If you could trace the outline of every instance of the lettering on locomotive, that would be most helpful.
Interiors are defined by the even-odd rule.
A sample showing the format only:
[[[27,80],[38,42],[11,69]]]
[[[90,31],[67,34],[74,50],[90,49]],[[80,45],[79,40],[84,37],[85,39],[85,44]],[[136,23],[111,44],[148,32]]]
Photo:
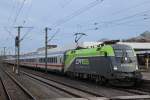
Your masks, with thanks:
[[[80,65],[89,65],[89,59],[76,59],[76,60],[75,64]]]

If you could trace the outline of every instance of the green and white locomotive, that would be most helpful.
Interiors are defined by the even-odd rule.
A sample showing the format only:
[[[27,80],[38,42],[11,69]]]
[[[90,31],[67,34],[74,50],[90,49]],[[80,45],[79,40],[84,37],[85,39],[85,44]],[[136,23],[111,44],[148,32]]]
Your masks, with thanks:
[[[70,76],[74,76],[84,78],[92,79],[102,83],[104,83],[108,81],[110,81],[116,84],[121,82],[123,83],[127,83],[126,85],[131,84],[129,85],[136,83],[140,81],[142,76],[139,70],[138,69],[138,65],[135,53],[133,49],[129,46],[128,45],[116,44],[110,44],[112,45],[107,45],[101,46],[94,48],[85,49],[73,50],[67,51],[66,54],[64,72],[68,74]]]

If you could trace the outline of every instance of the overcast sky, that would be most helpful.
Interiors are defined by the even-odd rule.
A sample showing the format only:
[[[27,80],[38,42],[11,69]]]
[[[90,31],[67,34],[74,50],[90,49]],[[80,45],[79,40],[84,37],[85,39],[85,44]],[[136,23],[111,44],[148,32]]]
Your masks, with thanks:
[[[14,38],[17,34],[17,29],[13,28],[19,25],[29,27],[33,27],[33,29],[26,29],[28,28],[21,29],[21,37],[27,34],[24,39],[21,43],[21,52],[25,52],[34,51],[38,48],[44,46],[44,28],[47,26],[53,30],[49,30],[49,38],[57,32],[56,36],[52,40],[49,44],[56,44],[60,46],[70,44],[74,42],[74,34],[77,32],[82,32],[88,34],[80,41],[96,41],[103,38],[116,39],[124,39],[137,36],[145,31],[150,30],[150,0],[102,0],[104,1],[98,0],[0,0],[0,51],[5,45],[11,52],[14,48]]]

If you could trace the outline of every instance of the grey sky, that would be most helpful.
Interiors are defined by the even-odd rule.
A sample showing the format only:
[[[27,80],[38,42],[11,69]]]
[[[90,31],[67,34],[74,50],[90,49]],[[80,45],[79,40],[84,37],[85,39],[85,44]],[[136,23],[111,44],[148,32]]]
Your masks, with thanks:
[[[136,36],[150,28],[150,19],[149,21],[150,13],[150,0],[105,0],[100,4],[100,0],[26,0],[22,9],[17,18],[16,22],[14,21],[17,14],[24,0],[0,0],[0,28],[1,33],[0,34],[0,42],[1,48],[5,46],[9,48],[9,49],[13,49],[14,44],[14,40],[10,34],[5,29],[11,31],[11,34],[16,35],[16,29],[12,27],[19,25],[30,26],[34,27],[22,42],[22,49],[21,47],[22,52],[34,51],[36,48],[44,46],[44,27],[48,26],[53,29],[49,32],[49,37],[53,35],[59,27],[60,31],[56,36],[51,42],[53,44],[64,45],[69,44],[74,42],[73,34],[76,32],[84,32],[89,36],[84,37],[81,41],[96,41],[102,38],[119,39],[127,38]],[[98,4],[88,10],[84,11],[85,6],[95,1],[97,1]],[[26,32],[27,34],[28,29],[22,29],[21,33],[22,37]],[[66,21],[72,14],[77,16],[70,20]],[[64,22],[66,22],[56,27],[53,27],[63,20]],[[98,28],[98,31],[93,29]],[[83,11],[83,13],[79,13]]]

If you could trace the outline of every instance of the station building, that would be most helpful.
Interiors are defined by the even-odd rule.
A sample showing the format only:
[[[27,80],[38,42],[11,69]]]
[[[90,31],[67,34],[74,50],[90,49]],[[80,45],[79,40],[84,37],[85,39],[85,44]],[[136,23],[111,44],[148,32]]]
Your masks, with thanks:
[[[147,66],[147,68],[150,64],[150,43],[146,43],[136,42],[118,42],[118,44],[124,44],[129,45],[135,50],[137,57],[138,62],[140,66],[145,67]],[[96,47],[103,42],[84,42],[78,45],[85,48],[87,48]]]

